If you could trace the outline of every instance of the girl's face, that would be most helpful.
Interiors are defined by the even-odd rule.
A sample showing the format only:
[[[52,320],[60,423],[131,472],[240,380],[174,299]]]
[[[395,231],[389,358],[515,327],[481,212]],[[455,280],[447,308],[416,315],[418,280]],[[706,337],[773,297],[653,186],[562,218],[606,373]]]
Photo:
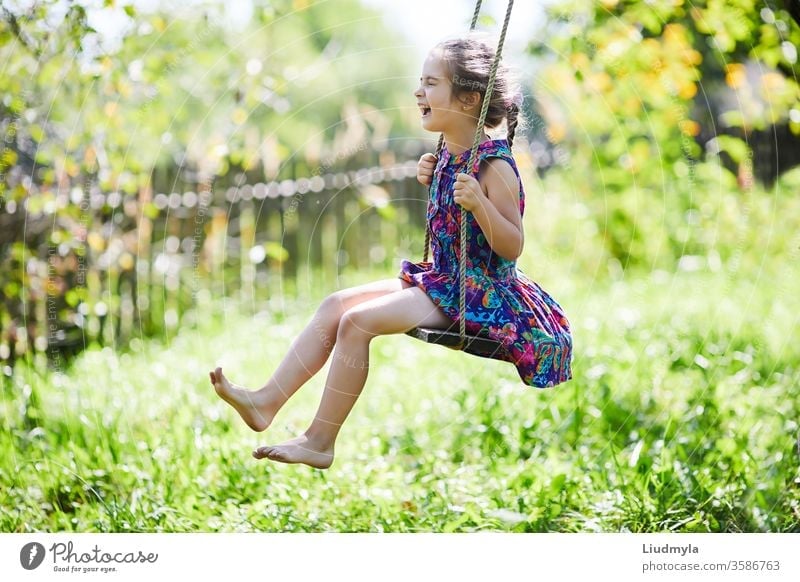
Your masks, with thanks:
[[[421,112],[422,125],[424,129],[433,132],[442,132],[469,123],[473,118],[468,105],[453,97],[449,72],[439,52],[434,50],[427,57],[423,64],[422,73],[419,86],[414,93]]]

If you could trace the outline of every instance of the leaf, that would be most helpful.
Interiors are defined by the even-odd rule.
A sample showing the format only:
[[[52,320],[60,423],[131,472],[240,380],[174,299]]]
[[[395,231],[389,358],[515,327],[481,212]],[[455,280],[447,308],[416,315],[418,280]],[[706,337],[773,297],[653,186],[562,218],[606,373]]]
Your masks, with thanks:
[[[80,299],[79,295],[76,289],[71,289],[66,292],[65,296],[65,300],[69,306],[74,307],[79,303]]]
[[[750,149],[746,142],[739,138],[733,136],[722,134],[716,137],[717,142],[721,151],[726,151],[736,163],[741,163],[747,156]]]
[[[275,241],[269,241],[263,244],[267,256],[279,262],[284,262],[289,258],[289,254],[288,250]]]
[[[743,112],[739,110],[730,110],[720,114],[719,118],[723,126],[732,127],[736,127],[753,128],[754,126],[751,119],[747,118]]]
[[[564,485],[566,481],[566,474],[560,473],[554,477],[551,481],[550,486],[550,490],[553,495],[560,493],[563,489]]]
[[[738,449],[738,446],[735,440],[729,437],[724,437],[716,440],[716,447],[724,456],[731,457],[735,454]]]
[[[394,220],[397,212],[394,206],[388,205],[385,206],[380,206],[376,207],[376,210],[382,219],[389,220]]]
[[[155,219],[159,216],[160,212],[159,208],[152,202],[147,202],[143,207],[143,214],[147,217],[151,219]]]
[[[443,533],[451,533],[464,523],[469,519],[469,515],[465,512],[455,520],[452,520],[446,523],[442,529]]]
[[[45,136],[43,128],[38,124],[31,124],[28,129],[30,135],[34,140],[38,142],[42,142]]]
[[[17,282],[13,281],[9,281],[3,288],[3,293],[9,298],[14,298],[19,294],[20,286]]]
[[[528,513],[527,520],[530,522],[535,522],[542,518],[544,514],[544,510],[540,507],[535,507]]]

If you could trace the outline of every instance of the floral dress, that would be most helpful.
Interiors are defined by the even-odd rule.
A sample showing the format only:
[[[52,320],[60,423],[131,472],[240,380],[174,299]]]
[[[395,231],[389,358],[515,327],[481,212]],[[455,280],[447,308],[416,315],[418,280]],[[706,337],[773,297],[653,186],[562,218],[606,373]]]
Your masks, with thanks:
[[[546,291],[517,268],[516,263],[494,253],[472,213],[467,211],[466,319],[465,326],[467,334],[490,338],[500,342],[503,347],[491,353],[477,355],[513,363],[525,384],[540,388],[551,387],[571,379],[572,339],[569,322],[562,308]],[[416,263],[403,259],[398,277],[422,289],[456,325],[459,319],[459,300],[460,206],[453,200],[453,188],[457,174],[465,172],[470,153],[469,149],[452,156],[444,145],[435,170],[427,213],[427,220],[431,230],[432,261]],[[495,157],[508,161],[519,180],[519,213],[524,214],[524,191],[517,167],[506,139],[484,141],[479,147],[472,173],[477,179],[481,161]]]

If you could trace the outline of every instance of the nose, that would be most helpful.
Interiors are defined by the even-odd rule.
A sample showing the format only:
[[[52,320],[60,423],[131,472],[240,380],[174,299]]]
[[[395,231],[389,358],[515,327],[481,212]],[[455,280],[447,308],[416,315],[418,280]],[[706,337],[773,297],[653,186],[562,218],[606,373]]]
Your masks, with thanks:
[[[421,83],[415,91],[414,91],[413,95],[418,98],[419,98],[425,95],[424,94],[422,90]]]

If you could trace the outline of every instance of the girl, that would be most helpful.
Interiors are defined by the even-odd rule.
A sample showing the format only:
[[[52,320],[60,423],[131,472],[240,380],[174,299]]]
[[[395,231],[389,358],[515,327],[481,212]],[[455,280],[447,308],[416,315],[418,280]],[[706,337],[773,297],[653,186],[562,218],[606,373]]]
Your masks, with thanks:
[[[466,325],[467,334],[482,334],[502,342],[503,348],[492,357],[513,363],[526,384],[542,388],[570,380],[572,343],[569,323],[560,305],[539,286],[515,267],[523,248],[524,191],[511,150],[519,109],[512,97],[506,68],[498,71],[485,125],[491,128],[507,122],[507,139],[489,139],[484,133],[474,168],[466,168],[495,50],[472,35],[440,43],[427,55],[415,95],[425,129],[445,135],[440,158],[426,153],[418,163],[418,181],[432,187],[428,215],[434,261],[417,263],[403,260],[398,277],[335,292],[323,301],[307,327],[301,332],[268,382],[260,390],[250,391],[229,382],[219,367],[209,375],[218,395],[233,406],[252,430],[264,431],[283,404],[334,355],[321,401],[313,422],[302,435],[278,445],[258,447],[253,453],[255,458],[327,468],[333,461],[335,439],[368,378],[370,340],[379,335],[403,333],[415,327],[447,328],[459,320],[459,205],[468,210]]]

